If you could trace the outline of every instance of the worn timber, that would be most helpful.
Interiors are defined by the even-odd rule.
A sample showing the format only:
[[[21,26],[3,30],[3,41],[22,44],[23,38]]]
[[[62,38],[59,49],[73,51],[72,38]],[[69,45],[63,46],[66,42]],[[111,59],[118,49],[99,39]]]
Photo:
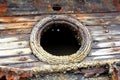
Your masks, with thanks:
[[[93,0],[40,0],[18,0],[20,1],[14,0],[0,0],[0,76],[1,80],[3,79],[10,80],[21,80],[27,78],[25,77],[34,78],[31,80],[36,80],[36,76],[38,79],[49,80],[53,80],[51,79],[60,80],[64,79],[69,80],[119,80],[120,78],[119,73],[120,75],[120,20],[120,1],[118,0],[97,0],[99,1]],[[62,64],[56,65],[51,65],[47,63],[40,61],[33,53],[30,46],[30,38],[31,32],[33,28],[36,24],[38,22],[42,19],[48,16],[54,15],[55,14],[68,15],[73,17],[79,20],[83,25],[87,27],[91,35],[92,39],[92,47],[90,52],[86,58],[84,59],[79,63]],[[53,4],[57,4],[58,9],[61,8],[61,9],[56,11],[53,7],[56,6],[56,5]]]

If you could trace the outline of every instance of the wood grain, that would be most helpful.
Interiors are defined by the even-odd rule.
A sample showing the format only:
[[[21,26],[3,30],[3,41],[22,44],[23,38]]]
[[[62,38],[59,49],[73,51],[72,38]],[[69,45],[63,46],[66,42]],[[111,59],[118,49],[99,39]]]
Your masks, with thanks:
[[[9,50],[11,49],[7,50],[0,50],[0,58],[7,57],[19,56],[24,55],[29,55],[27,54],[31,55],[32,53],[31,49],[29,48],[23,48],[19,49],[20,48],[16,49],[13,49]]]
[[[26,48],[31,47],[29,45],[29,41],[21,41],[17,42],[13,42],[1,43],[0,44],[1,45],[3,46],[0,46],[0,50],[4,50],[15,49]]]
[[[37,61],[37,57],[36,59],[34,55],[27,55],[25,56],[20,56],[14,57],[0,58],[0,62],[1,60],[0,65],[10,64],[15,63],[13,64],[17,63],[21,63],[28,62]]]

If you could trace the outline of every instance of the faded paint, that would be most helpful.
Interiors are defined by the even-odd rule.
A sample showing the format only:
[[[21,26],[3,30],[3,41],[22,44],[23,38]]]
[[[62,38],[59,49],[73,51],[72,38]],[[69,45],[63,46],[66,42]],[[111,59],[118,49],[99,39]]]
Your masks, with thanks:
[[[28,14],[33,14],[48,13],[46,14],[55,13],[81,13],[100,12],[105,12],[120,11],[120,5],[119,0],[56,0],[7,0],[0,0],[0,17],[1,15],[0,19],[0,37],[3,42],[0,43],[6,42],[4,43],[9,44],[9,41],[11,42],[12,46],[5,45],[7,46],[9,50],[5,55],[9,54],[8,52],[11,51],[10,49],[15,49],[11,48],[13,46],[13,42],[20,41],[22,40],[18,38],[16,39],[15,37],[12,41],[8,40],[11,38],[7,38],[8,42],[4,40],[5,41],[2,40],[4,35],[5,37],[12,36],[19,34],[30,34],[31,30],[31,28],[37,21],[41,20],[40,15],[33,15],[35,16],[31,15],[28,16]],[[106,42],[99,46],[98,44],[99,49],[100,48],[104,48],[106,46],[112,48],[108,48],[108,51],[100,49],[103,51],[99,52],[98,49],[95,54],[96,55],[89,55],[92,56],[98,56],[94,58],[107,59],[109,56],[111,60],[100,62],[101,61],[92,61],[93,59],[88,59],[91,60],[91,61],[72,64],[66,65],[61,64],[59,65],[49,65],[44,64],[41,62],[37,64],[32,65],[31,66],[30,63],[26,63],[30,65],[24,65],[22,64],[20,67],[20,63],[18,66],[20,70],[14,67],[16,66],[18,64],[12,65],[13,67],[12,69],[8,69],[10,68],[5,66],[1,66],[0,69],[0,78],[4,76],[5,76],[7,80],[13,79],[13,80],[17,79],[21,79],[27,77],[32,77],[32,74],[38,74],[39,72],[44,73],[48,73],[61,72],[65,74],[66,74],[67,70],[69,72],[74,72],[74,74],[84,74],[83,77],[97,76],[97,78],[91,80],[99,80],[98,77],[105,72],[105,71],[110,72],[110,68],[102,68],[99,66],[107,64],[111,67],[110,65],[112,65],[116,62],[120,61],[120,60],[115,58],[119,58],[119,56],[118,57],[114,56],[114,54],[119,55],[120,50],[120,49],[115,47],[119,46],[119,42],[113,41],[111,40],[117,39],[118,41],[120,37],[112,36],[111,37],[112,31],[111,33],[112,27],[110,30],[109,27],[111,25],[117,25],[116,32],[120,29],[118,25],[119,25],[120,17],[118,12],[118,14],[114,14],[110,13],[109,18],[104,17],[105,13],[101,13],[99,17],[100,18],[105,18],[109,20],[107,21],[103,19],[98,19],[98,16],[96,18],[96,13],[91,16],[88,14],[73,14],[72,16],[78,19],[83,23],[87,25],[92,25],[92,29],[91,30],[92,32],[94,27],[94,31],[98,32],[97,36],[99,36],[98,33],[102,34],[98,31],[100,26],[95,27],[94,25],[103,25],[102,28],[103,32],[102,33],[103,36],[105,32],[105,35],[110,34],[107,36],[104,37],[106,38],[96,40],[96,46],[100,41],[105,41],[110,40],[107,42],[111,41],[111,43],[107,43],[107,45],[105,44]],[[113,68],[112,67],[113,79],[114,80],[119,80],[118,78],[120,77],[119,74],[120,71]],[[21,57],[11,59],[14,60],[11,62],[20,61],[22,62],[29,61],[29,58],[23,56]],[[61,6],[61,10],[55,12],[52,8],[54,3],[60,4]],[[16,51],[15,54],[20,54],[16,56],[21,56],[22,51]],[[10,16],[13,15],[27,15],[27,17],[21,16]],[[17,45],[19,46],[25,43],[18,43]],[[108,78],[104,78],[106,79],[99,79],[102,80],[108,80]],[[29,44],[29,39],[27,39],[28,43],[28,48]],[[30,54],[26,54],[31,56],[31,51],[30,49]],[[26,68],[25,71],[20,68]],[[6,62],[8,66],[10,66],[8,62]],[[80,69],[82,66],[82,68],[87,67],[84,69]],[[72,78],[71,75],[70,78],[67,79],[69,80]],[[15,55],[11,53],[12,57]],[[56,79],[60,79],[61,80],[58,76]],[[101,54],[105,52],[107,54]],[[106,56],[100,56],[102,55],[108,55]],[[93,66],[97,66],[97,68],[95,68]],[[23,41],[26,40],[24,37]],[[29,35],[25,37],[30,37]],[[93,68],[88,68],[92,66]],[[1,51],[4,53],[4,50]],[[31,63],[32,64],[32,59],[31,61],[30,59]],[[115,35],[118,33],[114,33]],[[8,60],[8,56],[7,59],[5,60]],[[45,17],[42,15],[41,15],[41,16]],[[16,48],[16,46],[13,47]],[[33,60],[33,61],[37,62],[34,60]],[[28,29],[25,28],[30,28]],[[3,47],[2,45],[1,48]]]
[[[11,15],[16,15],[31,14],[49,13],[83,13],[98,12],[106,12],[110,11],[108,12],[115,11],[120,11],[120,5],[119,0],[101,0],[97,1],[91,0],[56,0],[58,1],[54,0],[31,0],[33,1],[29,0],[18,0],[20,1],[12,0],[1,0],[0,3],[1,7],[0,5],[0,14]],[[55,4],[59,4],[61,8],[61,10],[59,11],[54,11],[53,7],[54,5]]]

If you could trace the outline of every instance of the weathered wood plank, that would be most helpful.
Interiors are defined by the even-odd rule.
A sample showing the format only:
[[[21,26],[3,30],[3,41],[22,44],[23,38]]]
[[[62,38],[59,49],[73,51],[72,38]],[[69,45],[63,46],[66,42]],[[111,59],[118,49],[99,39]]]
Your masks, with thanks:
[[[29,42],[30,41],[21,41],[17,42],[12,42],[0,43],[0,45],[3,45],[1,46],[0,46],[0,50],[13,49],[22,48],[26,48],[30,47]],[[94,41],[92,44],[92,48],[94,49],[105,48],[110,48],[120,46],[120,41],[113,41],[109,42],[111,41],[105,42]]]
[[[18,23],[1,23],[0,26],[0,30],[5,29],[10,29],[23,28],[30,28],[36,23],[34,22],[22,22]]]
[[[17,49],[5,50],[0,50],[0,58],[5,57],[20,56],[22,55],[26,55],[30,54],[28,55],[32,54],[32,52],[30,48],[20,48],[22,49]]]
[[[100,35],[98,36],[103,35],[116,35],[120,34],[119,30],[120,30],[120,29],[117,30],[111,30],[107,29],[105,30],[100,30],[96,31],[98,30],[94,31],[90,31],[93,37],[94,36],[97,36]]]
[[[13,64],[18,63],[22,63],[27,62],[38,61],[36,57],[33,55],[25,55],[27,56],[22,56],[12,57],[0,58],[0,65],[9,64],[15,63]]]
[[[108,19],[115,18],[120,16],[120,12],[111,12],[107,13],[109,12],[105,13],[106,12],[102,13],[90,13],[86,14],[88,13],[80,14],[81,13],[77,14],[72,14],[72,16],[77,18],[80,19],[84,19],[84,18],[87,19],[97,19],[101,18],[104,19]],[[83,17],[83,18],[82,18],[82,17]]]
[[[11,34],[9,34],[5,36],[0,36],[0,43],[8,42],[12,42],[25,41],[23,40],[29,41],[30,39],[30,34],[13,34],[15,35]],[[120,34],[112,34],[114,35],[110,34],[111,35],[107,34],[106,35],[104,34],[105,35],[99,34],[97,36],[97,34],[93,36],[92,35],[93,41],[103,42],[106,41],[104,42],[112,41],[116,41],[120,40]],[[4,34],[3,33],[3,35],[4,35]]]
[[[1,36],[0,39],[0,43],[9,42],[14,42],[21,41],[25,41],[23,40],[29,41],[30,37],[30,34],[17,34],[19,35],[15,34],[17,35],[13,35]]]
[[[12,23],[25,22],[33,22],[38,21],[41,16],[3,16],[5,17],[0,17],[0,22],[3,23]]]
[[[83,20],[79,19],[81,23],[82,22],[84,25],[89,26],[93,26],[106,25],[112,25],[116,24],[117,25],[118,24],[119,26],[120,22],[120,18],[114,18],[116,19],[113,18],[111,19],[106,20],[108,19],[93,19]]]
[[[120,25],[115,24],[115,25],[102,26],[86,26],[89,30],[93,31],[106,30],[106,29],[113,30],[120,30]]]
[[[91,20],[89,21],[96,19],[103,21],[102,20],[102,19],[105,20],[103,19],[108,20],[113,19],[120,20],[120,12],[114,12],[112,13],[98,13],[84,14],[69,14],[74,17],[75,17],[80,20],[89,20],[87,21]],[[46,17],[47,16],[49,15],[42,15],[40,16],[36,15],[32,15],[30,16],[4,16],[0,17],[0,22],[3,23],[10,23],[23,22],[35,22],[41,19],[42,18]]]
[[[0,30],[0,37],[5,36],[18,34],[26,34],[31,33],[31,28],[29,29],[17,29],[5,30]]]
[[[112,14],[106,13],[101,13],[97,14],[99,13],[96,13],[92,14],[70,14],[81,21],[79,22],[81,22],[86,25],[93,26],[93,25],[95,26],[99,25],[97,26],[102,25],[102,26],[106,25],[112,25],[116,24],[114,25],[120,24],[120,17],[119,13],[112,13],[114,14],[110,13]],[[34,26],[36,22],[43,18],[47,16],[50,16],[48,15],[45,15],[41,16],[34,16],[30,17],[32,16],[28,16],[20,17],[21,16],[15,17],[0,17],[0,23],[1,21],[0,28],[1,29],[8,29],[23,28],[29,28],[33,27],[33,24]]]
[[[97,49],[102,48],[111,48],[115,47],[120,46],[120,41],[113,41],[109,42],[111,41],[105,42],[100,42],[96,41],[92,43],[92,48],[96,48],[94,49],[99,48]]]
[[[94,56],[96,57],[90,56],[92,57],[87,57],[83,60],[84,62],[93,61],[107,61],[105,60],[109,61],[117,59],[120,60],[120,55],[119,54],[117,55],[112,55],[100,56]]]
[[[86,15],[88,14],[82,14],[84,15],[78,14],[72,16],[76,17],[79,21],[80,19],[80,23],[81,22],[85,25],[93,26],[102,25],[109,25],[116,24],[120,24],[120,14],[115,15],[117,14],[114,14],[110,13],[112,14],[108,13],[99,13],[95,14],[96,13],[89,15],[90,14]],[[108,14],[108,15],[107,16],[107,14]],[[99,15],[99,16],[98,17],[98,15]],[[112,16],[114,17],[111,17]]]
[[[23,1],[17,1],[12,0],[8,1],[3,1],[1,2],[5,4],[1,7],[0,14],[3,15],[24,15],[37,14],[44,13],[42,14],[47,13],[84,13],[99,12],[108,12],[119,11],[119,9],[120,11],[119,6],[114,5],[117,4],[119,5],[119,3],[112,0],[111,2],[111,0],[109,1],[99,0],[101,1],[92,1],[88,0],[84,1],[72,0],[66,1],[68,0],[62,1],[58,1],[54,0],[48,1],[50,0],[44,0],[46,1],[41,0],[29,1],[31,0]],[[61,4],[60,6],[60,10],[54,10],[53,5],[54,7],[54,3]],[[110,6],[112,7],[109,7]]]
[[[114,35],[112,34],[116,35],[114,34],[120,34],[119,29],[120,31],[120,25],[112,25],[110,26],[88,26],[86,27],[90,30],[91,34],[95,36],[100,35]],[[0,30],[0,36],[7,36],[9,34],[18,34],[31,33],[31,28],[27,29],[13,29],[7,30],[9,29],[5,30]],[[17,27],[17,26],[16,25],[16,27]]]
[[[120,47],[115,47],[117,48],[111,48],[97,49],[92,49],[89,55],[90,56],[101,56],[114,55],[119,54],[120,56]],[[13,56],[18,56],[22,55],[31,54],[32,52],[30,48],[23,48],[19,49],[7,50],[1,50],[0,53],[0,57],[4,57]]]
[[[93,41],[97,41],[100,42],[100,41],[104,42],[105,40],[105,42],[112,41],[116,41],[120,40],[120,34],[116,34],[114,35],[103,35],[91,36],[93,37]]]
[[[115,48],[110,48],[98,49],[92,49],[90,53],[89,52],[89,56],[103,56],[114,55],[118,54],[116,55],[120,55],[120,47],[113,47]]]
[[[1,45],[3,46],[0,46],[0,50],[13,49],[26,48],[30,47],[29,42],[30,41],[21,41],[17,42],[13,42],[1,43],[0,44]]]
[[[95,27],[93,26],[93,28],[91,27],[91,28],[89,28],[92,35],[108,35],[109,34],[109,35],[113,35],[113,34],[120,34],[119,30],[120,30],[120,27],[119,26],[112,26],[112,27],[110,27],[110,28],[108,27],[107,29],[104,28],[103,29],[101,28],[101,30],[99,30],[100,28],[98,27],[98,29],[97,30],[94,29]],[[24,34],[24,33],[31,33],[31,28],[28,29],[11,29],[11,30],[0,30],[0,36],[6,36],[10,34]],[[96,28],[97,28],[97,27]],[[92,30],[93,29],[93,30]]]
[[[120,12],[115,12],[111,13],[98,13],[84,14],[69,14],[74,17],[75,17],[80,20],[84,20],[82,21],[86,20],[90,21],[88,20],[92,21],[90,20],[96,20],[97,19],[102,21],[102,19],[105,20],[103,19],[107,20],[114,19],[119,20],[120,16]],[[49,15],[44,15],[40,16],[36,15],[32,15],[30,16],[4,16],[0,17],[0,22],[3,23],[10,23],[23,22],[35,22],[41,19],[42,18],[46,17],[47,16]]]
[[[50,15],[39,15],[41,16],[35,15],[27,15],[25,16],[0,16],[0,23],[18,23],[27,22],[25,23],[30,22],[36,22],[43,18],[47,17],[48,16]]]

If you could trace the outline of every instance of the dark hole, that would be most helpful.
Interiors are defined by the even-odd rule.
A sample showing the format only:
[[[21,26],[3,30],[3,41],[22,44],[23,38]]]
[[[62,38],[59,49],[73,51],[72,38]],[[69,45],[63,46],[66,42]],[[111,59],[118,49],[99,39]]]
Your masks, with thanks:
[[[55,24],[52,24],[48,26],[50,28],[46,30],[44,29],[42,34],[41,37],[41,42],[40,42],[42,47],[44,47],[42,48],[48,52],[48,53],[58,56],[70,55],[76,52],[77,52],[77,51],[80,47],[80,45],[78,41],[75,37],[76,34],[77,36],[78,32],[79,31],[72,31],[74,30],[73,26],[71,29],[71,26],[67,24],[59,23]]]
[[[53,5],[52,9],[56,11],[62,10],[61,9],[61,5],[57,4],[53,4]]]

